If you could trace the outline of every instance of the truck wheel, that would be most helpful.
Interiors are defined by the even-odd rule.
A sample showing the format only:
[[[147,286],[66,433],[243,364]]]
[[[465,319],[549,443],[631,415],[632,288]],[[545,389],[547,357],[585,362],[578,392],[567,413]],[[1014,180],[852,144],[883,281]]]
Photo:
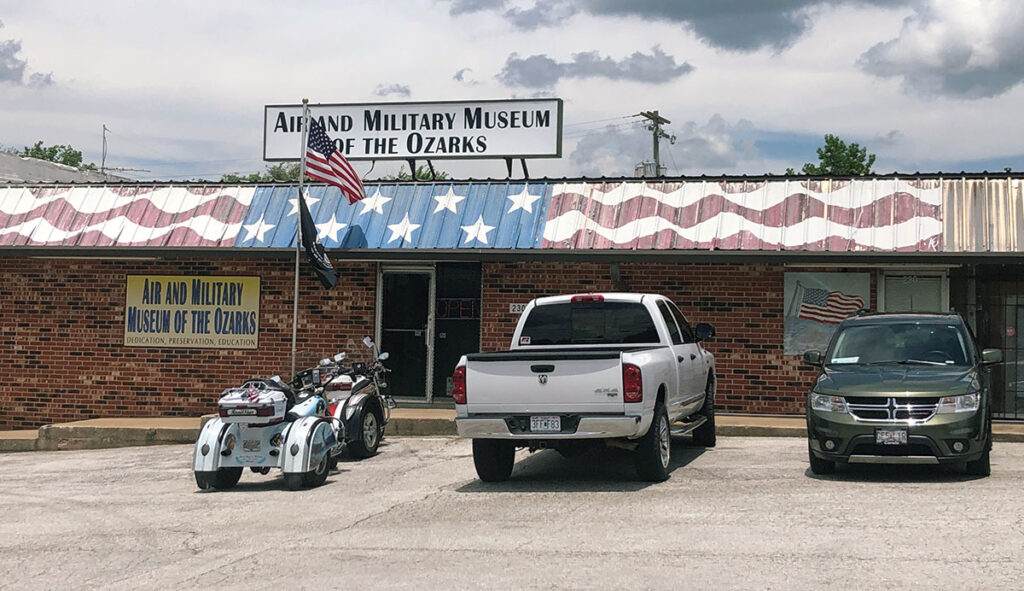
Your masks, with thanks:
[[[706,420],[702,425],[693,431],[693,444],[704,447],[715,447],[716,443],[715,420],[714,395],[715,394],[714,379],[710,378],[706,387],[705,398],[704,404],[699,412]]]
[[[482,439],[473,439],[472,444],[474,463],[479,479],[485,482],[499,482],[508,480],[511,474],[515,460],[515,447],[513,441]]]
[[[328,452],[314,470],[302,474],[302,485],[310,488],[321,486],[326,481],[330,468],[330,459]]]
[[[667,480],[669,475],[668,469],[671,457],[671,433],[666,410],[659,402],[655,409],[653,421],[647,433],[640,439],[639,444],[635,452],[635,461],[637,473],[640,479],[653,482],[659,482]]]
[[[349,455],[354,458],[367,458],[372,456],[376,453],[380,443],[381,429],[380,422],[375,412],[368,407],[364,406],[360,412],[360,416],[356,433],[354,433],[356,439],[348,443]]]
[[[808,446],[808,454],[811,471],[817,475],[823,475],[834,474],[836,470],[836,463],[833,461],[822,459],[815,456]]]
[[[211,481],[216,472],[196,471],[194,473],[196,483],[199,489],[204,490],[209,490],[212,486]]]

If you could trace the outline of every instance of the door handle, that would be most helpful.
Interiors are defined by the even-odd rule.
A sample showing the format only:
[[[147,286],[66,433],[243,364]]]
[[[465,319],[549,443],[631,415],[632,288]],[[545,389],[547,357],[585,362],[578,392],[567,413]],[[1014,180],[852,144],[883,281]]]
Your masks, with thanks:
[[[696,355],[692,353],[690,355],[690,359],[692,360],[696,359]]]

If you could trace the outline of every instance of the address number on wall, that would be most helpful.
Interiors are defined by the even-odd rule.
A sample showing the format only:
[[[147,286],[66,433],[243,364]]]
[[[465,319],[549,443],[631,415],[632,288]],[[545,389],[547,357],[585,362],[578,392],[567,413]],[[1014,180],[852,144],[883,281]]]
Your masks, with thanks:
[[[521,314],[525,309],[528,303],[509,303],[509,313],[517,314]]]

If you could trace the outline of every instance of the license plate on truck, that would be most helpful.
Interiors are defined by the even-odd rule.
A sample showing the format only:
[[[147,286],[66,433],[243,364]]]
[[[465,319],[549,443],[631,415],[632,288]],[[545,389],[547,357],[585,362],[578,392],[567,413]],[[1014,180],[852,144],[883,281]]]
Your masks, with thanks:
[[[540,433],[556,433],[561,431],[560,416],[530,416],[530,428],[531,432]]]
[[[877,429],[875,433],[876,435],[876,444],[889,445],[906,445],[908,442],[908,434],[906,429]]]

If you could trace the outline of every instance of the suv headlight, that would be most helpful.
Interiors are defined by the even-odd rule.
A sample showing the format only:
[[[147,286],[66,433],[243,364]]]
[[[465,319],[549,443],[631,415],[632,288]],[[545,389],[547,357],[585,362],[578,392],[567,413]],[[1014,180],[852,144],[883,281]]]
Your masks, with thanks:
[[[810,395],[810,403],[812,410],[820,411],[844,413],[848,412],[844,397],[821,394],[812,392]]]
[[[974,412],[978,410],[980,403],[980,392],[972,392],[963,395],[943,397],[940,402],[937,413],[941,414],[954,413]]]

